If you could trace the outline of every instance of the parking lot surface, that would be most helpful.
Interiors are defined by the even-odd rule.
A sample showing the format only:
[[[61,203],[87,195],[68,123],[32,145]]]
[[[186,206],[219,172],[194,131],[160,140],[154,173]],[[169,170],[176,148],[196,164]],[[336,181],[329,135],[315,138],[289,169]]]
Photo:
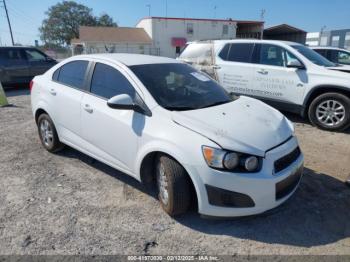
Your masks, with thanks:
[[[26,89],[7,92],[9,101],[13,106],[0,109],[0,254],[190,254],[242,254],[246,255],[269,254],[350,254],[350,188],[344,185],[344,181],[350,174],[350,131],[339,133],[325,132],[312,127],[297,116],[287,115],[296,123],[296,130],[305,158],[305,166],[304,177],[298,190],[292,198],[280,207],[262,215],[250,217],[220,220],[203,219],[194,211],[175,219],[168,216],[161,209],[154,193],[133,179],[69,147],[57,154],[51,154],[44,150],[40,143],[30,107],[30,96]]]

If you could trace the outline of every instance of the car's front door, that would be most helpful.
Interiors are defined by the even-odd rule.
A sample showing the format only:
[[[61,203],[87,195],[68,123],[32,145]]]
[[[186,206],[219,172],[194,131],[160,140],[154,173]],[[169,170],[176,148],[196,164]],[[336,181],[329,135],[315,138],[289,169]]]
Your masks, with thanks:
[[[253,43],[230,43],[225,45],[216,58],[215,64],[214,66],[219,83],[229,92],[237,94],[242,94],[251,95],[252,89],[252,81],[254,69],[256,65],[251,63],[251,59],[254,46]]]
[[[122,110],[110,108],[107,104],[107,100],[119,94],[127,94],[134,98],[136,93],[134,87],[121,70],[116,69],[114,65],[102,63],[96,63],[93,72],[91,79],[90,93],[85,93],[81,104],[82,118],[81,116],[82,125],[82,137],[87,143],[87,150],[96,156],[123,170],[132,172],[132,168],[134,164],[141,129],[146,116],[131,110]]]
[[[44,54],[35,49],[30,49],[30,48],[24,50],[26,56],[28,61],[29,67],[29,72],[31,77],[33,77],[37,75],[40,75],[44,73],[54,65],[56,64],[55,60],[51,59]]]
[[[280,46],[272,44],[255,44],[253,59],[257,66],[254,72],[254,96],[260,98],[273,105],[289,110],[298,109],[295,105],[302,105],[304,92],[309,82],[306,68],[296,68],[288,67],[288,62],[295,60],[299,61],[302,66],[302,64],[295,55],[294,56],[291,52]]]

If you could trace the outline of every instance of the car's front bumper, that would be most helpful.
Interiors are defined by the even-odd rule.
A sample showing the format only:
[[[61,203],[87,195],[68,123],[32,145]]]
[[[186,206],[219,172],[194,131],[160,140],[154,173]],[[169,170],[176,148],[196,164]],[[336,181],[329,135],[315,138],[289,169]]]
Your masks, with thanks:
[[[293,137],[285,143],[267,152],[264,158],[261,171],[254,173],[234,173],[215,170],[206,166],[200,166],[186,165],[185,168],[191,175],[197,193],[199,213],[203,215],[223,217],[246,216],[261,213],[280,205],[292,195],[298,186],[302,173],[304,157],[302,153],[290,164],[280,172],[274,174],[274,165],[275,161],[288,154],[298,147],[297,139]],[[228,200],[226,204],[220,204],[220,200],[213,201],[212,192],[208,194],[208,186],[217,190],[222,190],[225,194],[224,199],[230,199],[238,196],[237,200]],[[248,200],[245,195],[253,201],[253,205]],[[229,192],[233,192],[231,197]]]

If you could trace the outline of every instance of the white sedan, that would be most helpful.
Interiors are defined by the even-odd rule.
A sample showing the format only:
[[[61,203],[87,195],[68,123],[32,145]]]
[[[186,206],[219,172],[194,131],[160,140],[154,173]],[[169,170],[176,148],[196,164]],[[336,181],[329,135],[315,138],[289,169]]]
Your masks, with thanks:
[[[231,97],[220,85],[204,74],[181,62],[167,58],[128,54],[101,54],[76,56],[61,62],[42,75],[34,78],[31,84],[31,99],[33,112],[42,144],[49,152],[56,152],[68,145],[141,181],[157,185],[161,206],[169,215],[177,215],[186,212],[193,202],[197,204],[199,213],[208,216],[239,216],[257,214],[278,206],[289,198],[296,189],[301,179],[303,166],[303,155],[299,148],[291,122],[276,110],[257,100],[246,97]]]

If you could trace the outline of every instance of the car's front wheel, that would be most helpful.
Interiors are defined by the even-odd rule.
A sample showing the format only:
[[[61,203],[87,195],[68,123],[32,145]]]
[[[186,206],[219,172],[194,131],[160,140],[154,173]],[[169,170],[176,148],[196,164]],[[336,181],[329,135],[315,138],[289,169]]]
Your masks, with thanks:
[[[350,124],[350,98],[342,94],[338,93],[325,93],[315,98],[311,103],[309,107],[308,115],[311,123],[320,128],[331,131],[341,131],[347,128]]]
[[[63,148],[64,146],[59,140],[56,129],[49,115],[45,114],[41,114],[38,119],[37,123],[38,127],[39,136],[42,144],[45,148],[47,150],[50,152],[57,152]]]
[[[184,168],[177,162],[173,159],[165,155],[162,155],[158,157],[156,169],[157,186],[158,192],[158,197],[162,207],[168,214],[172,216],[179,215],[185,213],[189,209],[191,202],[191,184],[188,176]]]

